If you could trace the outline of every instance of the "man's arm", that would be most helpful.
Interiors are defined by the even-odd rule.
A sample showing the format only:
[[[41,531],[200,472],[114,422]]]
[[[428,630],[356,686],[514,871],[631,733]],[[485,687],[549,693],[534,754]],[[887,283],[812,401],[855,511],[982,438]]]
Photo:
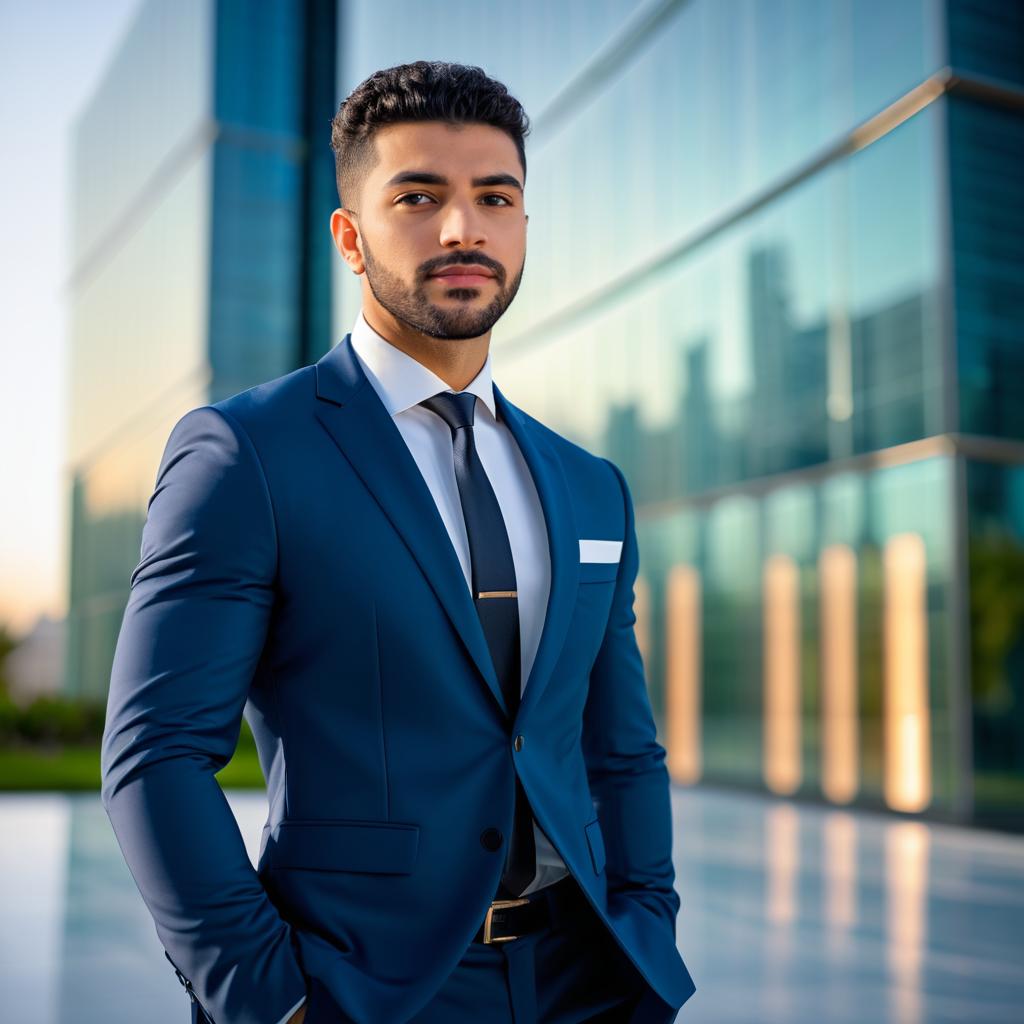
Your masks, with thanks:
[[[609,894],[628,895],[664,918],[673,934],[680,901],[674,887],[670,790],[664,749],[658,742],[645,679],[644,668],[634,631],[634,585],[640,563],[631,494],[622,472],[606,458],[621,487],[625,510],[625,529],[620,563],[606,634],[590,674],[589,693],[583,716],[582,744],[592,793],[596,798],[606,853]]]
[[[208,1016],[218,1024],[271,1024],[287,1018],[307,990],[293,944],[291,929],[274,908],[251,863],[236,822],[215,775],[229,761],[236,746],[248,690],[262,650],[272,604],[277,555],[276,531],[269,495],[258,457],[246,433],[228,416],[207,405],[186,413],[175,425],[165,447],[142,535],[141,559],[134,571],[114,657],[101,759],[102,799],[124,856],[171,961]]]

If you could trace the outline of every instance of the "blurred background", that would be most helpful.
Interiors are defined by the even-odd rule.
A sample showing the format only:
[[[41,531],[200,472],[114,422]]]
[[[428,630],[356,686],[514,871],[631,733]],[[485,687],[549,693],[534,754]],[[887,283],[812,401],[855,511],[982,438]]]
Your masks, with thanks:
[[[680,947],[698,987],[681,1021],[1017,1021],[1024,992],[1024,245],[1024,5],[1016,0],[408,0],[44,0],[30,5],[0,0],[0,206],[5,230],[0,281],[0,438],[4,470],[0,556],[0,844],[0,980],[14,1021],[183,1020],[188,1010],[98,801],[99,745],[111,662],[158,463],[170,429],[183,413],[314,361],[347,333],[359,309],[358,283],[334,252],[327,221],[337,202],[329,123],[340,101],[374,69],[421,58],[475,63],[507,85],[531,114],[526,199],[532,225],[521,293],[493,333],[494,378],[516,404],[626,472],[636,505],[641,556],[636,629],[673,781]],[[253,855],[266,807],[248,727],[221,778]]]

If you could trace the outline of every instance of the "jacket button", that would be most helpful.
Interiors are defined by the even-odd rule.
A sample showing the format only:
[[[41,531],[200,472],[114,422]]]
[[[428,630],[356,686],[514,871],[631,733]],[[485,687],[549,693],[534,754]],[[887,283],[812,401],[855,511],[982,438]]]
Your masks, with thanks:
[[[525,741],[524,736],[521,734],[516,736],[514,743],[514,749],[517,751],[522,751]]]
[[[494,828],[487,828],[480,834],[480,841],[484,848],[492,852],[496,851],[501,848],[503,841],[503,836],[501,832]]]

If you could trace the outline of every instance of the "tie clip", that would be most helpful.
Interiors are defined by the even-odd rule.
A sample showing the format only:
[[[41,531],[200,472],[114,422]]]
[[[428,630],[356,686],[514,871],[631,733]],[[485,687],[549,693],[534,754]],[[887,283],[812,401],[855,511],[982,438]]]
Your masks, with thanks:
[[[517,590],[506,590],[504,591],[494,591],[478,592],[477,597],[482,598],[513,597],[517,596]]]

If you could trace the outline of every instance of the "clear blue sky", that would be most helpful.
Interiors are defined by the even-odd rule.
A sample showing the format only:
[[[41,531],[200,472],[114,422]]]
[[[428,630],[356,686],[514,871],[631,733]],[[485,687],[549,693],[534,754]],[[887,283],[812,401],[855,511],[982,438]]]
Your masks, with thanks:
[[[0,468],[0,621],[17,631],[28,628],[42,611],[61,617],[66,611],[67,510],[65,506],[67,300],[62,286],[68,274],[69,126],[91,94],[141,0],[0,0],[0,225]]]

